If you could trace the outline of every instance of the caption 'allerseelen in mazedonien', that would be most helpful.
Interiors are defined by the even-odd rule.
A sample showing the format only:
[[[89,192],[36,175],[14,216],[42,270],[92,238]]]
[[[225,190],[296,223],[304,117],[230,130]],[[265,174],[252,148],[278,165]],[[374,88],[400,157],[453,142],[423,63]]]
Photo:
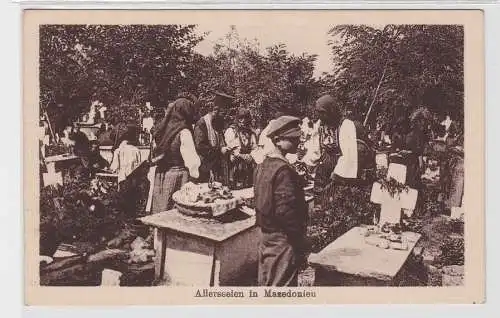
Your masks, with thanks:
[[[248,297],[252,298],[255,297],[296,297],[300,298],[305,297],[313,298],[317,296],[315,291],[298,290],[287,289],[289,290],[282,290],[264,289],[264,293],[253,290],[250,290],[247,292],[231,290],[227,290],[211,291],[205,288],[206,289],[198,289],[196,292],[195,297],[225,298],[241,298]]]

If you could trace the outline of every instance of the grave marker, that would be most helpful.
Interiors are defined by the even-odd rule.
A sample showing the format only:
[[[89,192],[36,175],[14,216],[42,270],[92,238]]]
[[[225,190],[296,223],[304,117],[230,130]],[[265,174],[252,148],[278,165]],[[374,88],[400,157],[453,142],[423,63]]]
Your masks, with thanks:
[[[404,209],[406,213],[411,214],[415,208],[418,195],[418,191],[409,187],[407,192],[404,190],[394,194],[394,196],[378,182],[373,183],[371,195],[371,202],[381,205],[381,210],[379,224],[390,223],[399,223],[401,216],[401,210]],[[404,184],[406,179],[406,166],[400,164],[390,163],[388,170],[387,177],[392,178],[399,182]]]

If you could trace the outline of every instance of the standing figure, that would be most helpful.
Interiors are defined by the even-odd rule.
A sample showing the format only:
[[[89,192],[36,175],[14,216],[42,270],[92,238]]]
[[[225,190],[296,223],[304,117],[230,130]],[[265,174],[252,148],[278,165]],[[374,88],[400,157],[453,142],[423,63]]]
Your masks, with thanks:
[[[197,122],[194,129],[194,136],[196,148],[201,160],[200,173],[199,182],[208,182],[210,177],[211,172],[217,181],[229,186],[229,181],[228,154],[229,150],[226,146],[223,134],[225,117],[234,97],[220,92],[216,92],[214,101],[211,105],[211,110]]]
[[[375,153],[372,149],[366,133],[360,124],[342,116],[336,100],[331,95],[325,95],[317,100],[316,109],[323,125],[320,132],[321,159],[316,171],[315,186],[315,201],[324,208],[334,202],[336,197],[346,202],[354,202],[359,199],[355,192],[360,192],[366,196],[366,201],[369,202],[369,189],[374,181],[375,169]],[[348,213],[368,213],[368,211],[355,211],[354,205],[351,211],[344,211]]]
[[[118,131],[116,136],[117,146],[113,153],[113,158],[110,165],[110,170],[118,174],[118,184],[125,180],[142,162],[141,153],[136,144],[137,128],[133,126],[128,126],[121,131]]]
[[[255,174],[255,182],[254,187],[256,211],[256,223],[260,228],[262,235],[258,250],[258,286],[298,286],[298,272],[305,263],[308,248],[306,242],[306,231],[308,219],[308,210],[300,177],[285,157],[286,153],[296,153],[300,140],[301,132],[299,127],[300,119],[288,116],[283,116],[272,122],[266,135],[271,139],[275,146],[272,152],[268,154],[262,163],[258,165]]]
[[[167,211],[173,208],[172,194],[180,189],[184,184],[188,182],[189,178],[198,179],[199,175],[200,159],[196,151],[193,136],[193,125],[197,111],[197,99],[193,96],[189,95],[177,99],[167,107],[166,114],[162,121],[151,130],[156,146],[152,154],[151,164],[156,166],[151,205],[151,214]]]
[[[238,189],[252,186],[253,180],[254,161],[251,155],[252,151],[257,150],[257,136],[251,128],[251,123],[252,121],[250,112],[246,109],[240,109],[237,115],[237,122],[229,127],[226,131],[224,136],[227,146],[230,150],[230,183],[233,187]]]

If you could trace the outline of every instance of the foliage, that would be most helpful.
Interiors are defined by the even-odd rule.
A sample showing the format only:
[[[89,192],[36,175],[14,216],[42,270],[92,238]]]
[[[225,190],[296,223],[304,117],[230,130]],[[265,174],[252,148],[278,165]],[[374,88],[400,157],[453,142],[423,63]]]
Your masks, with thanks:
[[[94,179],[89,179],[86,172],[80,167],[76,167],[65,175],[64,186],[48,186],[41,189],[40,198],[40,226],[41,244],[51,244],[50,240],[62,241],[69,243],[77,241],[89,242],[97,246],[114,237],[125,228],[133,227],[134,219],[138,216],[142,215],[145,205],[149,188],[149,182],[140,182],[138,187],[137,183],[129,182],[122,183],[118,192],[116,185]]]
[[[448,236],[440,245],[441,253],[436,263],[442,266],[457,265],[464,265],[464,255],[465,249],[463,236],[457,237],[452,236]]]
[[[371,224],[373,221],[373,217],[378,208],[369,200],[369,191],[367,187],[356,187],[342,186],[338,185],[335,190],[332,203],[325,208],[317,209],[312,213],[308,229],[308,237],[311,243],[312,248],[312,252],[318,252],[339,237],[352,228],[361,224]]]
[[[137,120],[138,107],[149,101],[156,106],[165,106],[167,102],[176,96],[178,92],[192,84],[188,74],[192,71],[193,49],[202,38],[194,33],[195,25],[41,25],[40,30],[40,103],[42,108],[48,110],[49,116],[58,128],[67,123],[76,120],[76,116],[88,111],[90,104],[97,99],[107,106],[109,115],[115,122]]]
[[[329,33],[332,37],[330,44],[333,56],[334,73],[326,76],[325,80],[329,83],[331,91],[338,96],[339,101],[359,119],[364,119],[373,101],[373,110],[370,114],[369,125],[393,123],[402,117],[407,118],[412,111],[424,105],[437,112],[448,111],[458,123],[463,123],[464,92],[463,63],[464,33],[462,25],[390,25],[380,28],[363,25],[339,25],[332,28]],[[378,85],[380,88],[375,96]]]
[[[200,82],[199,93],[202,99],[209,101],[214,90],[223,90],[235,96],[235,106],[248,108],[257,124],[263,125],[278,111],[285,111],[297,115],[307,115],[308,107],[318,95],[320,83],[313,78],[315,55],[303,54],[298,56],[290,53],[284,44],[279,44],[266,48],[262,53],[257,41],[252,42],[241,40],[234,25],[225,38],[215,45],[213,54],[207,57],[198,57],[204,63],[200,65]]]
[[[48,157],[57,155],[66,154],[70,152],[70,148],[61,143],[52,143],[48,145],[45,145],[46,153],[45,155]]]

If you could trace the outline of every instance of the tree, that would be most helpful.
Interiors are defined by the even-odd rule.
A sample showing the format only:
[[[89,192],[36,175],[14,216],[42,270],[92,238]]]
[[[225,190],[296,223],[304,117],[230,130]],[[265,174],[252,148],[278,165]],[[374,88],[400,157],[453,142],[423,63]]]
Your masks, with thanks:
[[[87,112],[92,100],[100,100],[107,106],[110,117],[116,121],[132,121],[136,119],[137,107],[150,100],[154,106],[163,106],[180,92],[193,86],[191,79],[186,74],[190,72],[194,56],[194,47],[204,38],[196,34],[194,25],[42,25],[40,29],[40,106],[49,108],[49,116],[58,118],[59,125],[76,120],[78,115]]]
[[[364,25],[339,25],[330,30],[333,39],[330,43],[333,56],[332,61],[337,70],[327,78],[333,91],[347,108],[354,112],[356,118],[364,120],[372,104],[372,110],[368,119],[368,124],[374,126],[376,122],[382,124],[392,122],[401,117],[407,117],[412,111],[421,106],[427,107],[435,112],[449,112],[454,119],[463,123],[464,96],[463,61],[464,34],[462,26],[448,25],[387,25],[383,28],[377,28]]]
[[[298,56],[288,52],[284,44],[279,44],[267,48],[261,53],[259,42],[255,41],[241,40],[234,25],[224,39],[215,45],[213,54],[207,57],[200,57],[199,73],[201,77],[200,81],[199,92],[203,99],[209,100],[212,92],[220,88],[232,94],[236,97],[235,105],[250,109],[254,119],[257,123],[263,125],[279,110],[302,116],[308,112],[308,107],[316,96],[319,85],[317,80],[313,76],[315,55],[303,54]]]

